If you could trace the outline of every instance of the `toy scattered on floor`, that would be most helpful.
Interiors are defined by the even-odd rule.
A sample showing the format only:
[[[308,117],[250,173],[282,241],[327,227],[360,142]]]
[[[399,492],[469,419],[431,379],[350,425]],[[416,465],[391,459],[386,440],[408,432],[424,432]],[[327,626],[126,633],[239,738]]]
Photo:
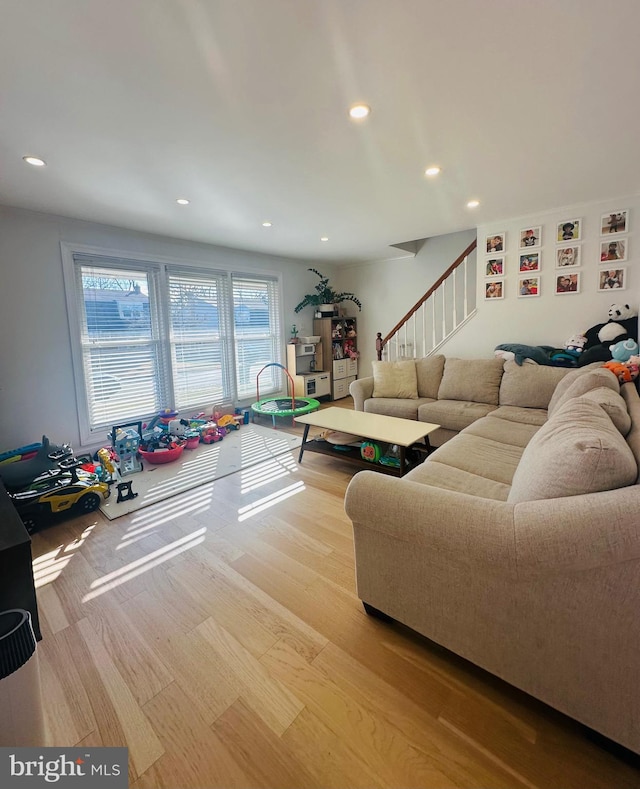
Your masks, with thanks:
[[[116,460],[119,476],[122,477],[132,473],[136,473],[143,470],[143,466],[138,456],[138,452],[142,441],[142,426],[141,422],[113,425],[110,435],[112,446],[116,455]]]
[[[42,441],[35,454],[27,459],[14,462],[0,464],[0,475],[7,490],[20,490],[26,487],[39,475],[49,470],[56,468],[60,460],[73,456],[73,452],[69,444],[57,445],[51,444],[47,436],[43,434]]]
[[[124,481],[117,484],[117,492],[118,490],[117,503],[119,503],[133,499],[138,496],[138,492],[133,492],[132,487],[132,481],[130,480],[128,481]]]
[[[200,429],[200,440],[205,444],[210,444],[222,440],[226,434],[226,430],[218,426],[215,422],[211,421],[204,424]]]
[[[238,430],[240,426],[238,422],[238,418],[234,415],[228,414],[223,415],[217,420],[217,424],[219,428],[224,428],[227,430]]]
[[[110,496],[110,487],[106,482],[100,481],[97,474],[83,471],[84,460],[70,456],[60,461],[57,468],[49,469],[35,478],[22,490],[8,493],[28,532],[31,533],[48,524],[54,515],[67,512],[77,515],[89,513],[97,509],[102,501]]]

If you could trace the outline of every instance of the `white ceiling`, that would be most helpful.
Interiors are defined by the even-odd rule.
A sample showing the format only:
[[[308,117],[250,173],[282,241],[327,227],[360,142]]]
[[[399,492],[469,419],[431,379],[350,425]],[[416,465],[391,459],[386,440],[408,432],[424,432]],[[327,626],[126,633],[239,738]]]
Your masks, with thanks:
[[[561,206],[637,193],[640,185],[638,78],[640,71],[640,0],[17,0],[0,0],[0,203],[188,239],[314,261],[347,262],[395,257],[391,245]],[[346,116],[349,104],[363,100],[373,108],[368,121],[355,123]],[[31,168],[22,162],[25,153],[45,158],[47,168]],[[422,172],[432,162],[443,166],[442,175],[430,181]],[[465,206],[471,197],[482,201],[474,212]],[[186,208],[175,203],[182,195],[192,200]]]

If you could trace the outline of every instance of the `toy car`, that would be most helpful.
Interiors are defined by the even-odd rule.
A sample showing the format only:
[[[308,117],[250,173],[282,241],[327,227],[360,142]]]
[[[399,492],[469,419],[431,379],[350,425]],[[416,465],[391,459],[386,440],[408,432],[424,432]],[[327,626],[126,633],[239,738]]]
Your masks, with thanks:
[[[28,532],[32,533],[46,523],[47,516],[69,510],[78,515],[91,512],[97,509],[102,501],[107,499],[110,494],[109,484],[100,481],[95,474],[73,470],[71,471],[52,471],[38,477],[26,490],[9,494],[14,505]]]
[[[227,431],[223,428],[219,428],[215,423],[210,422],[200,427],[200,440],[205,444],[210,444],[222,440]]]

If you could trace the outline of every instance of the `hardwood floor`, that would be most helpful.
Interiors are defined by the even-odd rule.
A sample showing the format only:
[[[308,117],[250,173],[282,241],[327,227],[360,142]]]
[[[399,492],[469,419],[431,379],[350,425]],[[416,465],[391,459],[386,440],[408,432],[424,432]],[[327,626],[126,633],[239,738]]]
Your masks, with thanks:
[[[43,635],[39,655],[50,745],[127,745],[132,789],[211,787],[337,787],[394,787],[502,789],[525,787],[616,789],[640,786],[637,761],[612,753],[587,738],[582,727],[401,626],[368,618],[355,594],[352,534],[342,501],[354,469],[338,459],[307,453],[300,467],[294,451],[266,467],[254,467],[219,480],[206,496],[197,489],[110,522],[99,513],[68,521],[34,535],[33,554]],[[350,399],[331,404],[350,406]]]

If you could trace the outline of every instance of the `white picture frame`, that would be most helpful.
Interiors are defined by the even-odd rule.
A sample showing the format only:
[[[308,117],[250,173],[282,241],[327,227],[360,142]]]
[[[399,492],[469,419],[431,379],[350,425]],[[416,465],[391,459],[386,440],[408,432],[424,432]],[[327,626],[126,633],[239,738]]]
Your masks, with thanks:
[[[629,213],[628,209],[618,209],[602,215],[600,225],[600,232],[601,236],[609,236],[628,232],[629,228]]]
[[[498,252],[504,252],[506,248],[506,232],[488,234],[485,239],[485,248],[486,254],[491,255]]]
[[[602,241],[600,245],[600,265],[610,267],[612,263],[616,264],[620,262],[625,262],[628,258],[628,238],[621,238],[617,237],[613,239]]]
[[[533,272],[539,272],[541,268],[541,251],[527,251],[529,252],[519,254],[519,265],[518,269],[520,274],[527,274]]]
[[[494,278],[485,282],[484,295],[485,300],[492,301],[500,299],[504,299],[504,278]]]
[[[518,298],[526,298],[539,297],[541,289],[540,276],[530,276],[520,277],[518,281]]]
[[[562,221],[557,224],[556,235],[556,241],[559,245],[568,242],[580,240],[582,235],[582,218],[576,218],[574,219],[567,219]]]
[[[575,272],[564,272],[555,276],[555,295],[572,295],[580,292],[581,284],[581,274],[580,270]]]
[[[495,256],[497,257],[488,258],[485,262],[485,277],[492,277],[492,278],[504,276],[505,270],[505,256]]]
[[[608,292],[621,290],[625,290],[627,286],[627,271],[626,267],[620,267],[616,269],[603,269],[598,272],[598,292]]]
[[[581,265],[581,249],[580,245],[573,245],[556,248],[556,269],[573,268],[577,267]]]
[[[519,248],[524,249],[539,248],[542,244],[542,226],[529,226],[529,227],[521,229],[519,235]]]

